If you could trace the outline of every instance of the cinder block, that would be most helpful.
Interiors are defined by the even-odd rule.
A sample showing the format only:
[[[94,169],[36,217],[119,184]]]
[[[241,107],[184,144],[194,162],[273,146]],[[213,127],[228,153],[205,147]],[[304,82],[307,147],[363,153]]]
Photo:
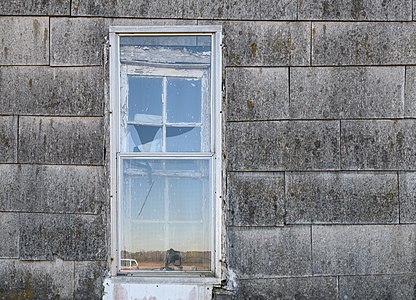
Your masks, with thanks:
[[[367,20],[390,21],[410,21],[412,18],[412,0],[389,0],[391,1],[371,0],[355,1],[351,0],[347,1],[343,0],[338,0],[329,2],[324,0],[303,0],[299,2],[299,20]]]
[[[227,118],[232,121],[249,120],[260,120],[283,119],[288,117],[289,103],[289,93],[288,68],[227,68],[226,73],[227,110]]]
[[[406,79],[405,100],[404,104],[405,112],[405,116],[408,117],[416,117],[416,67],[412,67],[408,66],[407,68],[406,66]]]
[[[360,275],[383,274],[398,274],[414,272],[416,259],[414,254],[416,250],[416,225],[375,225],[347,226],[312,226],[312,249],[313,273],[317,275]]]
[[[137,0],[138,1],[124,0],[115,1],[111,0],[74,0],[71,7],[71,15],[76,16],[95,16],[118,17],[134,17],[157,18],[181,18],[183,9],[183,0],[161,0],[157,1]]]
[[[236,274],[238,278],[254,278],[272,276],[280,276],[311,275],[311,256],[310,245],[311,239],[309,226],[298,226],[294,227],[287,227],[260,229],[248,228],[231,228],[228,230],[229,248],[229,266]]]
[[[75,281],[74,300],[93,299],[102,299],[104,286],[103,285],[104,278],[106,277],[106,262],[96,261],[87,261],[83,262],[75,262]]]
[[[0,116],[0,163],[16,162],[17,140],[17,117],[7,116]]]
[[[328,224],[334,224],[341,223],[345,224],[380,223],[399,223],[398,177],[396,173],[359,173],[355,172],[341,173],[328,172],[322,173],[307,173],[288,173],[286,177],[286,222],[289,224],[317,224],[321,223]]]
[[[391,65],[416,64],[416,48],[412,46],[413,42],[416,38],[416,24],[409,22],[361,22],[357,23],[345,22],[321,22],[312,24],[312,65]]]
[[[241,226],[269,226],[284,225],[285,204],[284,202],[285,188],[285,179],[283,173],[228,173],[227,188],[228,186],[229,212],[229,221],[230,225]]]
[[[0,15],[43,15],[47,16],[58,15],[70,15],[70,0],[51,0],[47,1],[43,0],[6,1],[0,1]]]
[[[227,9],[227,0],[184,0],[183,10],[183,14],[185,18],[198,19],[225,19],[229,18],[229,6]]]
[[[82,164],[99,165],[103,164],[104,140],[104,127],[102,118],[85,118],[73,117],[69,118],[59,117],[21,117],[19,124],[19,142],[18,161],[22,163],[46,163],[69,164]]]
[[[184,0],[184,18],[191,18],[214,19],[234,19],[265,20],[297,20],[297,0],[269,1],[271,0],[250,1],[224,0],[226,1],[191,0]]]
[[[373,169],[392,170],[396,169],[411,170],[416,168],[415,152],[416,144],[416,120],[357,120],[355,121],[341,121],[341,169]]]
[[[74,213],[86,213],[95,214],[99,213],[106,202],[106,188],[103,167],[86,166],[30,165],[29,164],[19,165],[0,164],[0,189],[2,192],[0,195],[0,210],[4,211],[39,212]]]
[[[107,260],[107,249],[108,247],[106,237],[106,215],[71,215],[70,218],[72,241],[71,247],[67,249],[67,255],[68,259],[81,260]]]
[[[337,281],[335,277],[306,277],[304,278],[290,278],[268,279],[263,279],[243,280],[239,281],[239,285],[237,293],[237,299],[251,300],[268,299],[322,299],[337,299]]]
[[[298,66],[309,65],[310,61],[310,30],[311,26],[309,22],[243,22],[228,22],[224,23],[224,39],[226,59],[224,63],[228,66]]]
[[[349,299],[353,300],[370,299],[384,299],[395,300],[414,299],[414,288],[416,285],[416,276],[412,274],[410,275],[387,275],[365,276],[340,276],[339,281],[340,299]]]
[[[0,65],[45,65],[49,64],[49,23],[47,17],[0,17],[0,34],[1,38],[0,43]]]
[[[8,114],[73,115],[79,115],[94,116],[103,115],[104,87],[103,70],[99,67],[65,68],[35,67],[0,67],[0,89],[4,95],[0,98],[0,113]]]
[[[68,66],[91,65],[102,65],[103,61],[103,49],[105,41],[105,36],[108,35],[108,28],[105,28],[105,21],[101,18],[51,18],[50,22],[51,30],[51,66]]]
[[[0,280],[2,284],[0,286],[0,296],[3,299],[72,299],[74,288],[74,262],[63,261],[57,258],[54,262],[26,262],[15,260],[0,260]]]
[[[400,212],[400,223],[416,223],[416,172],[400,172],[399,175]]]
[[[26,260],[52,260],[56,256],[66,260],[104,260],[106,257],[106,240],[105,236],[106,225],[101,216],[89,215],[47,214],[40,214],[20,213],[20,240],[19,244],[20,250],[20,258]]]
[[[404,116],[404,103],[405,71],[404,67],[317,67],[313,68],[290,68],[290,118],[321,119],[358,118],[398,118]]]
[[[15,258],[19,257],[19,217],[17,213],[8,213],[0,212],[0,241],[1,239],[0,248],[0,258]]]
[[[228,169],[233,170],[247,171],[254,170],[269,171],[290,170],[339,169],[339,121],[269,121],[267,122],[253,122],[229,123],[226,131],[227,137],[226,145],[227,149]]]

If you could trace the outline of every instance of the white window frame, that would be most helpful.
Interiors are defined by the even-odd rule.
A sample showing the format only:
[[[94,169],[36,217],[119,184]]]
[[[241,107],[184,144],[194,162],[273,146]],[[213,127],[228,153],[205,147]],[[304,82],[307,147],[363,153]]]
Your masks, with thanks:
[[[170,283],[219,284],[221,277],[221,268],[222,196],[222,164],[221,105],[222,93],[221,89],[222,79],[222,53],[221,49],[222,35],[222,26],[217,26],[110,26],[110,62],[109,66],[110,74],[110,109],[109,113],[110,123],[110,165],[111,187],[110,195],[111,199],[111,243],[110,276],[121,282],[140,283]],[[125,272],[119,272],[118,265],[120,252],[118,248],[120,243],[118,190],[118,158],[119,146],[120,86],[120,76],[119,37],[132,35],[210,35],[212,40],[210,101],[211,99],[211,143],[214,150],[212,162],[212,178],[213,184],[212,197],[213,209],[212,213],[214,226],[212,234],[213,242],[212,269],[210,273],[194,273],[180,272],[174,275],[146,272],[137,272],[126,274],[132,276],[121,276]],[[156,154],[150,153],[140,158],[153,158],[174,157],[162,152]],[[178,153],[175,157],[180,158],[186,156],[182,153]],[[123,157],[135,157],[132,153]],[[185,155],[189,158],[193,153]],[[199,151],[194,156],[198,157]]]

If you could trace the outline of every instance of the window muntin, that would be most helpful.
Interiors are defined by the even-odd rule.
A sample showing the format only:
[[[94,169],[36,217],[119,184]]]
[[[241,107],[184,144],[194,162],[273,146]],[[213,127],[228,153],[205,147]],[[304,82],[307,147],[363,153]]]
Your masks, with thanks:
[[[127,270],[136,274],[152,272],[167,274],[217,273],[219,260],[218,241],[219,224],[218,207],[220,162],[218,134],[219,122],[218,88],[220,81],[218,68],[219,36],[218,28],[210,33],[180,34],[156,34],[148,33],[119,35],[117,46],[118,80],[117,148],[118,239],[117,264],[126,259],[137,259],[140,270]],[[126,272],[123,268],[117,267],[118,272]]]

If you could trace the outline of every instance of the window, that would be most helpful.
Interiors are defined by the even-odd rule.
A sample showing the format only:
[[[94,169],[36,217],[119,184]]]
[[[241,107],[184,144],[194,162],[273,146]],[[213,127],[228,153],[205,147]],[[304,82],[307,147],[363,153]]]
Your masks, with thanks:
[[[221,161],[220,111],[221,103],[221,54],[220,50],[221,28],[217,26],[189,27],[112,27],[110,31],[111,54],[110,71],[110,88],[112,104],[111,125],[111,158],[113,210],[113,254],[116,259],[112,272],[117,274],[175,276],[218,276],[220,251]]]

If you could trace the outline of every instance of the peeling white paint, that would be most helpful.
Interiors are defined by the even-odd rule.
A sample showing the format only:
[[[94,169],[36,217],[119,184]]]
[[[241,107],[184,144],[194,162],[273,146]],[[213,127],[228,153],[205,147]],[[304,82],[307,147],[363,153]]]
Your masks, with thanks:
[[[208,300],[212,299],[212,285],[201,284],[201,285],[164,284],[149,284],[127,283],[113,283],[111,278],[105,280],[104,285],[105,289],[104,293],[103,300]]]
[[[237,288],[237,276],[235,272],[231,269],[228,269],[227,272],[227,284],[226,289],[229,290],[236,290]]]

